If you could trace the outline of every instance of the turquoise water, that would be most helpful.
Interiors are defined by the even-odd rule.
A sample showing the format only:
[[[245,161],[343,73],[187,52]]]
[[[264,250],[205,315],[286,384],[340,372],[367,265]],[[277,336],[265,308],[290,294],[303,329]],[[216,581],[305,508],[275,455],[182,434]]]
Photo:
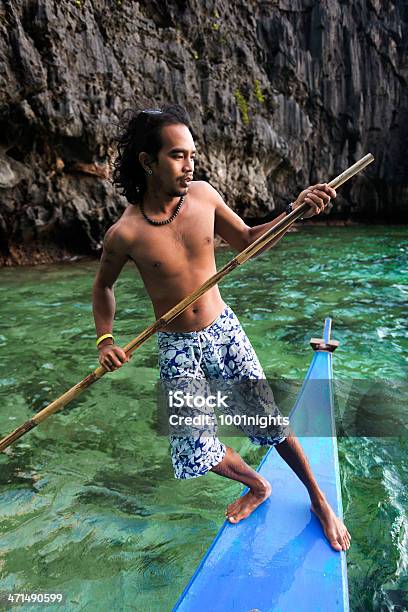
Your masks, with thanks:
[[[212,474],[186,483],[174,480],[166,439],[155,432],[155,383],[157,376],[156,342],[153,338],[136,352],[130,364],[100,380],[62,413],[54,415],[11,447],[9,453],[0,455],[0,591],[64,593],[66,610],[169,610],[223,522],[225,506],[240,494],[241,486]],[[408,230],[403,227],[378,227],[322,228],[310,226],[287,236],[276,248],[234,271],[220,286],[224,298],[238,314],[269,377],[303,379],[311,357],[310,336],[320,336],[325,316],[333,317],[333,337],[341,342],[333,363],[338,379],[403,380],[407,372]],[[0,431],[3,436],[97,367],[91,300],[92,283],[98,263],[85,260],[73,263],[0,270],[0,308],[2,324],[0,334]],[[339,438],[339,446],[345,520],[354,539],[347,556],[352,610],[403,610],[407,605],[407,507],[407,437],[391,438]],[[123,346],[153,321],[153,312],[135,268],[128,264],[116,285],[117,312],[115,326],[116,341]],[[228,440],[254,468],[265,452],[241,437]],[[231,258],[232,252],[223,249],[217,253],[218,267]],[[24,605],[24,610],[40,608]]]

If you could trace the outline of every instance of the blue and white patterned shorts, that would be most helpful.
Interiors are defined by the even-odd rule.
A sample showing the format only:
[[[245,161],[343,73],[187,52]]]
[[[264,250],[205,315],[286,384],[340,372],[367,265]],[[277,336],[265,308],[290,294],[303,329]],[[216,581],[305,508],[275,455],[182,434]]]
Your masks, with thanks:
[[[266,381],[264,372],[253,348],[237,317],[228,305],[213,323],[199,331],[185,332],[157,332],[159,355],[160,378],[174,385],[178,377],[180,383],[188,379],[198,379],[234,381],[262,381],[257,387],[255,395],[257,412],[272,415],[279,415],[279,411],[274,401],[272,391]],[[181,479],[193,478],[203,475],[222,460],[227,448],[215,435],[207,432],[198,431],[192,435],[170,435],[171,454],[175,477]],[[254,444],[263,445],[277,445],[288,436],[288,427],[281,425],[274,425],[272,433],[269,428],[267,435],[259,435],[259,429],[252,433],[250,427],[241,428]],[[247,405],[248,393],[241,397],[241,404]]]

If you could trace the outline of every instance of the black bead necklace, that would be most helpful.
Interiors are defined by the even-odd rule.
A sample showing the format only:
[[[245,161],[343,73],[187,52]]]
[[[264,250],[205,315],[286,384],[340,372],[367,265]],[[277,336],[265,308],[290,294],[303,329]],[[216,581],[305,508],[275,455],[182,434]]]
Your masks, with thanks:
[[[175,210],[171,216],[171,217],[165,220],[161,221],[157,221],[152,219],[148,217],[144,210],[142,200],[140,203],[140,209],[145,219],[151,224],[157,226],[159,226],[167,224],[173,221],[180,211],[185,196],[184,195],[180,197],[180,200]]]

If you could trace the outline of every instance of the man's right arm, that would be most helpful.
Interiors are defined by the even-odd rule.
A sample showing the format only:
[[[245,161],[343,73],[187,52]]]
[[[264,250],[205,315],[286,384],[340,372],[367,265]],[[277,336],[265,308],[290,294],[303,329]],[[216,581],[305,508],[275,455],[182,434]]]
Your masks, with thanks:
[[[98,271],[93,284],[93,313],[97,338],[106,333],[112,333],[116,305],[113,287],[120,273],[128,258],[128,249],[129,243],[121,228],[115,224],[106,232],[103,243],[103,250]],[[99,362],[110,372],[119,367],[128,359],[123,350],[115,346],[111,338],[107,338],[99,344]]]

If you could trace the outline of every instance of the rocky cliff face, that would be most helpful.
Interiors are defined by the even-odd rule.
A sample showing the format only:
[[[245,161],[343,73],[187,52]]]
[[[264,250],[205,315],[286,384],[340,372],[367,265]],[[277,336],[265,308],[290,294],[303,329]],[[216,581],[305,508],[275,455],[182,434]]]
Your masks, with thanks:
[[[0,218],[1,264],[43,261],[78,253],[97,253],[105,230],[118,218],[127,203],[109,182],[109,163],[114,153],[112,139],[121,110],[134,105],[153,107],[170,100],[185,105],[192,117],[199,155],[196,177],[210,181],[241,216],[258,219],[279,210],[311,182],[329,180],[367,152],[373,152],[376,163],[341,189],[331,216],[407,221],[408,163],[404,148],[408,144],[407,43],[408,8],[404,0],[269,0],[239,1],[126,0],[2,0],[0,11]]]

